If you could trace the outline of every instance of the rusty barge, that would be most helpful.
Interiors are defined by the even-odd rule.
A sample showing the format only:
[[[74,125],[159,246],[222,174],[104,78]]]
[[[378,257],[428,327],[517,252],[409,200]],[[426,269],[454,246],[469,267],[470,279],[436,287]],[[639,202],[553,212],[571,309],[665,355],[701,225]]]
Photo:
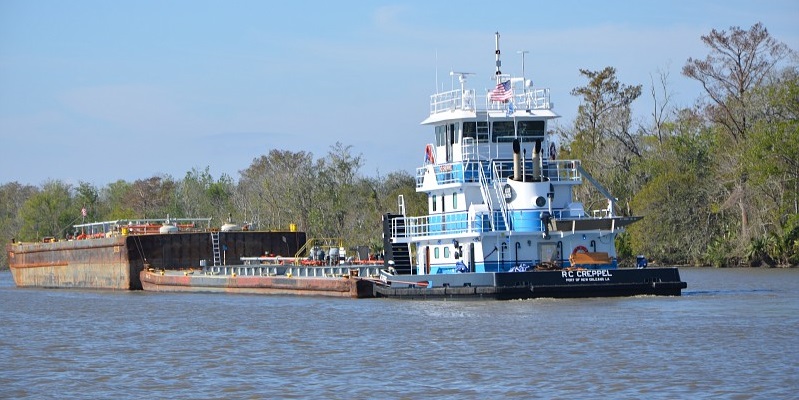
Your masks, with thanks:
[[[47,239],[36,243],[12,242],[6,246],[10,269],[17,287],[68,288],[122,290],[143,290],[140,273],[148,268],[157,269],[173,268],[203,264],[222,264],[228,259],[235,260],[255,254],[294,254],[306,241],[305,233],[292,231],[255,231],[225,223],[220,229],[210,229],[210,219],[168,219],[121,220],[75,225],[76,234],[64,240]],[[197,221],[205,222],[207,226],[202,226]]]
[[[139,274],[144,291],[163,292],[197,292],[311,296],[365,298],[374,297],[374,280],[361,278],[360,275],[376,277],[382,265],[368,265],[358,266],[348,265],[312,266],[271,264],[247,264],[231,266],[209,267],[204,270],[195,269],[181,270],[162,270],[146,269]]]

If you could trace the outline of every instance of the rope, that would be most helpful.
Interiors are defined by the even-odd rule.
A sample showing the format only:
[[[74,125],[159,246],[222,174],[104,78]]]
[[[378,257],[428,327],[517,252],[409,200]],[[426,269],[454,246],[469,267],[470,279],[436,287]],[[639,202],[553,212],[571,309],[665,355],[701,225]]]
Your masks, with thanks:
[[[136,245],[136,248],[139,254],[142,259],[144,264],[148,263],[145,253],[144,255],[143,247],[140,241],[140,237],[136,236],[134,236],[134,241]]]

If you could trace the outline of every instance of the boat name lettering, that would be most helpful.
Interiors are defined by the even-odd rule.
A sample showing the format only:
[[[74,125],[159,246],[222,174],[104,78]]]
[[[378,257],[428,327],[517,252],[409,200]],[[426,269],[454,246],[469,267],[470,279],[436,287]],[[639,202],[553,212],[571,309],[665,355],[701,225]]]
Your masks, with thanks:
[[[597,282],[610,281],[612,277],[612,274],[610,270],[598,269],[590,269],[588,270],[565,270],[561,271],[562,275],[566,282]]]
[[[452,170],[452,165],[450,164],[444,164],[439,167],[439,172],[451,172]]]

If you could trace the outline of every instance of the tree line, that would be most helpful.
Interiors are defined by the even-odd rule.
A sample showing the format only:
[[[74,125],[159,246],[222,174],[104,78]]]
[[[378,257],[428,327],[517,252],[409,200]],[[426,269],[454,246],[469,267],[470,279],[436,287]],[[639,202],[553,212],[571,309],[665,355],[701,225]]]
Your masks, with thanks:
[[[692,107],[678,108],[673,106],[668,73],[659,73],[657,79],[652,79],[650,93],[654,105],[646,121],[633,122],[632,103],[642,95],[642,85],[630,85],[619,82],[612,66],[598,71],[580,70],[588,83],[571,91],[582,100],[574,124],[560,131],[566,145],[566,157],[582,158],[587,170],[618,196],[624,215],[644,215],[644,220],[631,226],[618,242],[620,253],[629,255],[643,253],[665,264],[728,266],[796,266],[799,262],[799,72],[796,52],[772,37],[761,23],[746,29],[713,30],[700,38],[710,52],[703,58],[688,58],[681,74],[702,86],[704,94]],[[587,187],[577,197],[596,203],[603,199]]]
[[[415,178],[406,172],[394,172],[385,176],[363,177],[358,172],[364,161],[362,156],[353,154],[350,147],[336,142],[325,156],[315,159],[311,153],[274,150],[253,160],[248,168],[240,172],[238,183],[226,174],[214,180],[207,167],[203,170],[192,169],[180,180],[167,175],[152,177],[131,182],[120,180],[99,188],[84,181],[75,186],[56,180],[51,180],[38,187],[11,182],[0,186],[0,239],[7,244],[13,239],[21,241],[38,241],[45,237],[64,238],[73,233],[72,226],[79,223],[123,219],[179,217],[202,218],[211,217],[213,226],[218,227],[228,221],[260,230],[289,230],[292,224],[310,238],[343,238],[349,246],[366,245],[376,251],[382,249],[381,215],[386,212],[398,212],[397,197],[404,195],[407,212],[417,215],[426,211],[426,196],[415,192]],[[2,266],[9,265],[4,257]]]
[[[647,120],[634,121],[633,104],[643,93],[643,85],[620,83],[612,66],[598,71],[579,70],[587,82],[570,93],[581,100],[574,124],[557,129],[561,140],[561,158],[581,158],[584,167],[617,197],[618,214],[645,216],[617,239],[620,258],[644,254],[661,264],[728,266],[794,266],[799,264],[799,61],[794,51],[771,36],[760,22],[747,29],[714,30],[700,38],[709,49],[705,58],[688,58],[681,74],[702,86],[705,94],[692,107],[678,108],[672,104],[668,73],[658,73],[650,83],[649,94],[654,105]],[[404,195],[408,215],[426,214],[427,196],[415,192],[415,177],[407,172],[392,172],[385,176],[364,177],[360,172],[364,157],[352,153],[351,147],[337,142],[325,156],[315,159],[312,153],[275,150],[253,160],[237,181],[225,174],[216,179],[206,170],[191,169],[181,180],[165,175],[128,182],[122,179],[99,188],[84,181],[74,185],[51,179],[39,187],[12,182],[0,185],[0,241],[33,241],[49,236],[63,239],[82,218],[81,209],[86,208],[86,222],[136,218],[209,217],[219,226],[231,217],[237,223],[249,223],[254,229],[285,230],[293,223],[310,237],[346,238],[349,246],[367,245],[377,252],[381,247],[381,214],[397,211],[397,195]],[[589,185],[582,185],[574,194],[589,209],[603,208],[606,199]],[[7,254],[0,255],[0,266],[7,266]]]

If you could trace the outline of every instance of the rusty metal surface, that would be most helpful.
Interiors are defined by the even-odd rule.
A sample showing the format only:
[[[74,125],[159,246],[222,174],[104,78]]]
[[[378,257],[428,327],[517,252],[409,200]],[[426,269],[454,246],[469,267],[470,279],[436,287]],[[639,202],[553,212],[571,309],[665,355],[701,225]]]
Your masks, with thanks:
[[[158,292],[214,292],[260,294],[312,296],[348,297],[357,298],[373,297],[372,283],[357,279],[339,278],[266,276],[205,275],[199,272],[192,274],[185,274],[180,271],[167,271],[163,274],[158,271],[142,271],[140,275],[144,290]]]
[[[210,232],[183,233],[143,235],[41,243],[17,243],[7,245],[9,264],[16,286],[23,287],[73,288],[136,290],[142,289],[139,273],[147,266],[164,269],[199,266],[200,260],[207,260],[210,265],[214,259]],[[240,264],[239,257],[257,256],[272,252],[292,254],[305,243],[305,234],[300,232],[270,232],[243,231],[239,232],[220,232],[219,236],[224,258],[228,264]]]
[[[130,289],[130,276],[124,237],[115,237],[86,240],[64,241],[46,243],[20,243],[8,245],[9,264],[16,285],[20,287],[74,288],[120,289]]]

